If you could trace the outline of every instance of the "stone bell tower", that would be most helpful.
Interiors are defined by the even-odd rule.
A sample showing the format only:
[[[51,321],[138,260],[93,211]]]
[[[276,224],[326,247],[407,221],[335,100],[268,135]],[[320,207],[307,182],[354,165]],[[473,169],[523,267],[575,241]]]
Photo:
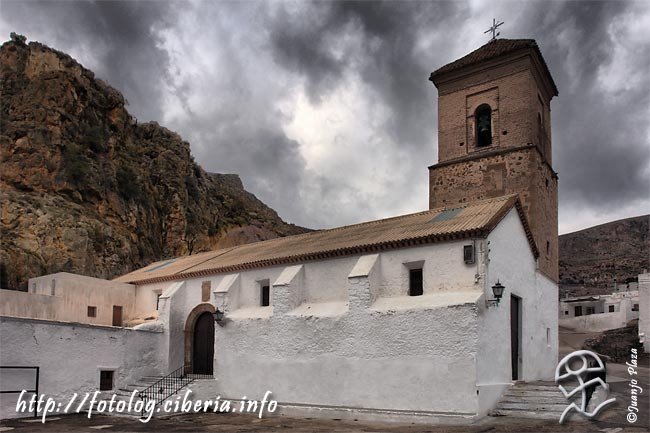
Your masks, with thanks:
[[[558,224],[557,175],[552,166],[550,100],[559,93],[535,40],[494,39],[473,52],[434,71],[429,78],[438,89],[438,163],[429,168],[430,196],[429,201],[430,209],[514,193],[518,194],[525,210],[539,253],[539,269],[554,281],[558,281]]]

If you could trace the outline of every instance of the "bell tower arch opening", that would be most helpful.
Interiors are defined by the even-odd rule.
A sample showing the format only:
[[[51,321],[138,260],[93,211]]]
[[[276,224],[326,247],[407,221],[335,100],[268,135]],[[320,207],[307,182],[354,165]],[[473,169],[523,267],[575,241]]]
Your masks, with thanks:
[[[476,127],[476,147],[486,147],[492,145],[492,110],[489,104],[481,104],[476,110],[474,115]]]

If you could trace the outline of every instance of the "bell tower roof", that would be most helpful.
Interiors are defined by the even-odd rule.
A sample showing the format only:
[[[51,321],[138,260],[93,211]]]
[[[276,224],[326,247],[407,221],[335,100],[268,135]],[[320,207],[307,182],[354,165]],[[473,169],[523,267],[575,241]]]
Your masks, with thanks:
[[[557,96],[558,92],[557,88],[546,63],[536,42],[534,39],[494,39],[472,52],[454,61],[443,66],[431,73],[429,80],[439,87],[440,83],[456,77],[464,75],[462,70],[466,70],[468,74],[474,72],[474,67],[481,65],[476,69],[481,69],[489,63],[507,59],[518,54],[531,55],[538,66],[540,70],[541,74],[548,83],[552,96]]]

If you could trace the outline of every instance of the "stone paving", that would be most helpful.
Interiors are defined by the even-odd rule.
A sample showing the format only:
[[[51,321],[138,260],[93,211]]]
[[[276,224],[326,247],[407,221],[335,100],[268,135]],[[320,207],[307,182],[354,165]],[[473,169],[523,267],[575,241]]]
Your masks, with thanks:
[[[0,422],[0,432],[131,432],[151,432],[155,431],[176,432],[267,432],[286,431],[296,433],[314,433],[327,432],[346,433],[359,432],[376,433],[383,432],[406,433],[424,432],[437,433],[537,432],[616,433],[650,431],[647,421],[648,403],[646,398],[645,407],[646,418],[630,425],[625,418],[626,412],[623,406],[614,407],[602,414],[598,421],[572,422],[561,425],[554,421],[521,419],[506,417],[486,418],[470,425],[440,426],[433,426],[418,424],[386,424],[333,420],[299,419],[280,417],[271,417],[260,419],[250,415],[234,414],[191,414],[171,416],[166,418],[154,418],[148,423],[141,423],[136,418],[124,417],[96,416],[89,419],[82,415],[67,415],[47,418],[45,424],[36,419],[20,420],[7,420]],[[623,397],[617,393],[617,397]]]
[[[604,433],[650,432],[650,367],[643,365],[638,367],[638,383],[644,390],[639,396],[639,407],[638,420],[632,424],[627,421],[627,408],[630,403],[630,378],[626,365],[611,363],[607,365],[610,395],[617,397],[617,402],[599,414],[597,421],[568,422],[563,425],[551,420],[536,420],[506,417],[487,417],[473,424],[448,426],[440,425],[374,423],[336,420],[298,419],[283,417],[267,417],[260,419],[250,415],[236,414],[187,414],[153,418],[149,423],[143,423],[132,417],[93,416],[89,419],[83,415],[57,415],[46,418],[46,423],[42,424],[39,419],[17,419],[0,421],[0,432],[151,432],[155,431],[174,432],[228,432],[237,433],[286,431],[296,433],[308,433],[333,432],[337,433],[372,432],[414,433],[418,432],[443,433],[553,432]]]

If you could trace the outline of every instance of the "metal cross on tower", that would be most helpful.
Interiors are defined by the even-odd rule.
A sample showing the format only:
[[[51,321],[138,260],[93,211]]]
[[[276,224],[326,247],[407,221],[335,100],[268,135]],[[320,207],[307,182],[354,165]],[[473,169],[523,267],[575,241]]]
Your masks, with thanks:
[[[500,35],[500,32],[497,32],[498,27],[505,23],[503,22],[496,23],[496,19],[493,18],[493,23],[491,27],[483,33],[485,34],[491,32],[492,34],[492,40],[493,40],[497,39],[495,38]]]

